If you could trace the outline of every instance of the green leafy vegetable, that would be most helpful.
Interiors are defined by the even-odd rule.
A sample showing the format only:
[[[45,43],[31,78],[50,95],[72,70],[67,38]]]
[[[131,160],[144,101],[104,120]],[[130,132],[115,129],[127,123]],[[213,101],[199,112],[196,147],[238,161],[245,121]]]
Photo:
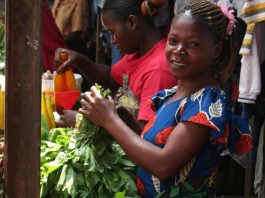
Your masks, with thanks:
[[[115,141],[105,130],[105,129],[94,124],[84,116],[78,113],[76,120],[76,124],[75,128],[55,128],[50,131],[47,138],[44,132],[41,144],[41,198],[101,198],[110,197],[123,198],[138,197],[135,182],[135,164],[128,159],[125,153]],[[105,99],[110,94],[110,90],[105,90],[100,86],[96,85]]]

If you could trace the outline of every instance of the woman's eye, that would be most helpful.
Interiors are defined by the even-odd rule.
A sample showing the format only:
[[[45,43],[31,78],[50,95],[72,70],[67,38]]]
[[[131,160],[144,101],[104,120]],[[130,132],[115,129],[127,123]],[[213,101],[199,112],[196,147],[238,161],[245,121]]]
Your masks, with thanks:
[[[200,46],[196,43],[189,43],[188,46],[194,48]]]
[[[169,37],[168,42],[170,45],[176,45],[177,43],[178,42],[174,39],[170,39]]]

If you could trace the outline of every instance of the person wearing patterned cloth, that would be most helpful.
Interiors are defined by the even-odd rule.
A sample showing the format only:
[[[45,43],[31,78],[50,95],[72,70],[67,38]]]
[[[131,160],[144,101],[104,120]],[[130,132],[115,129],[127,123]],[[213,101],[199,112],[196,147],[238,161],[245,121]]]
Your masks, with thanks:
[[[172,22],[166,45],[165,52],[172,73],[178,80],[178,85],[170,89],[161,90],[148,101],[156,112],[155,116],[147,123],[140,136],[129,129],[116,113],[113,98],[103,99],[96,87],[91,88],[90,92],[86,92],[81,102],[85,109],[82,108],[78,111],[95,123],[105,128],[116,140],[121,146],[129,157],[138,165],[136,181],[140,196],[150,198],[166,198],[173,197],[177,198],[192,197],[215,197],[215,180],[219,165],[227,154],[239,156],[248,152],[252,149],[252,139],[247,121],[234,114],[230,99],[220,87],[221,83],[225,82],[231,74],[236,58],[236,43],[235,32],[236,28],[233,13],[225,4],[215,4],[208,1],[192,1],[178,11]]]

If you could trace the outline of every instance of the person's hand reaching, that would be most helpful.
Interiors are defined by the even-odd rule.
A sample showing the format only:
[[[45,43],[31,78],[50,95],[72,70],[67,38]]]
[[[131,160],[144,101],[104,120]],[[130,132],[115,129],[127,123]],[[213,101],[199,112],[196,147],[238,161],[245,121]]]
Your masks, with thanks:
[[[79,112],[72,110],[63,110],[62,115],[61,113],[60,118],[57,122],[56,120],[56,126],[59,127],[74,127],[76,122],[76,114]]]
[[[56,69],[57,73],[61,73],[65,72],[68,68],[76,64],[79,56],[81,55],[78,52],[71,50],[63,48],[57,48],[55,52],[54,58],[54,62]],[[61,52],[64,51],[68,54],[68,59],[66,61],[62,61],[60,58],[60,52]]]
[[[107,99],[102,98],[102,94],[101,96],[99,89],[98,91],[95,86],[92,86],[89,92],[85,92],[83,96],[83,98],[80,102],[83,107],[79,109],[79,113],[80,113],[87,117],[93,122],[98,125],[104,127],[108,124],[110,123],[117,118],[118,118],[118,116],[115,109],[115,103],[111,96]]]

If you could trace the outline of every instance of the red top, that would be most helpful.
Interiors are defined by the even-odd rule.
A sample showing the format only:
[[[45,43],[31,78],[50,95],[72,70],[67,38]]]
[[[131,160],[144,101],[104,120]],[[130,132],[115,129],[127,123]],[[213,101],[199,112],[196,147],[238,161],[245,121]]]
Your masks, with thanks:
[[[48,70],[52,71],[52,73],[55,69],[54,62],[54,58],[55,50],[58,48],[68,48],[57,26],[56,25],[50,9],[49,10],[48,6],[43,4],[42,7],[42,47],[43,45],[42,54],[42,62],[43,70],[44,72]]]
[[[147,121],[151,119],[155,112],[151,108],[148,99],[150,98],[160,90],[170,88],[177,84],[177,80],[172,76],[167,63],[165,55],[165,51],[166,39],[162,39],[149,51],[141,57],[139,58],[136,57],[136,53],[128,55],[125,55],[122,59],[112,66],[111,73],[114,78],[118,84],[122,85],[122,78],[123,74],[128,74],[129,84],[131,90],[139,102],[140,106],[138,115],[137,119]]]

